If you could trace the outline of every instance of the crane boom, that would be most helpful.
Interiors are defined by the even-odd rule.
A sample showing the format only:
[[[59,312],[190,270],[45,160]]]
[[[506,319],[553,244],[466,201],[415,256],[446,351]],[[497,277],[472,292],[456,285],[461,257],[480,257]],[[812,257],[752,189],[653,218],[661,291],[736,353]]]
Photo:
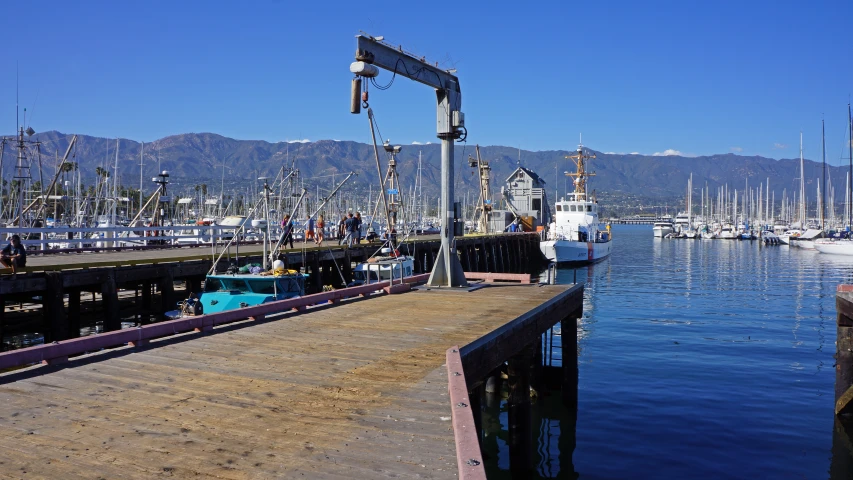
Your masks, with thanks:
[[[428,282],[432,286],[458,287],[467,285],[459,259],[452,247],[457,221],[454,203],[454,185],[453,142],[468,135],[461,110],[461,89],[454,69],[444,70],[402,49],[383,42],[382,38],[360,34],[356,36],[357,40],[356,61],[349,68],[357,77],[353,82],[352,112],[357,114],[360,110],[357,96],[362,77],[374,78],[378,73],[377,66],[435,89],[437,103],[436,114],[437,121],[436,125],[437,135],[442,141],[441,191],[439,216],[441,220],[441,246]]]

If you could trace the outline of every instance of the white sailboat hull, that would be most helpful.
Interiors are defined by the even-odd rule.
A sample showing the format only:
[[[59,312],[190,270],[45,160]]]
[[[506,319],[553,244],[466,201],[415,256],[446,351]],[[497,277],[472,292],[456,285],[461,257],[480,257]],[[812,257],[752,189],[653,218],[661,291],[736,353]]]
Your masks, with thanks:
[[[551,261],[560,264],[580,264],[593,263],[601,260],[610,255],[611,251],[612,241],[602,242],[584,242],[564,240],[548,240],[540,243],[540,248],[543,254]]]
[[[853,241],[847,240],[838,240],[836,241],[818,241],[812,242],[814,249],[821,253],[837,255],[853,256]]]

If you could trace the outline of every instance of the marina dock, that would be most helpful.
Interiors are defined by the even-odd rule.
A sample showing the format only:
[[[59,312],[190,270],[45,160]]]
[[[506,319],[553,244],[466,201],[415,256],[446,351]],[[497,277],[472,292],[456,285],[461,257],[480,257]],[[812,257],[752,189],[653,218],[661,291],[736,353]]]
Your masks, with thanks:
[[[66,363],[32,367],[0,377],[0,472],[8,476],[57,478],[92,477],[307,478],[483,478],[479,448],[471,449],[472,425],[458,430],[480,409],[477,398],[459,400],[458,381],[475,393],[487,374],[509,360],[528,357],[544,331],[562,321],[568,321],[564,340],[570,350],[576,341],[574,323],[582,311],[583,286],[491,283],[469,289],[428,289],[422,286],[406,293],[340,300],[306,309],[294,307],[293,300],[281,302],[284,313],[255,314],[255,319],[200,328],[178,335],[75,358]],[[529,408],[526,373],[521,372],[509,382],[523,394],[517,408]],[[566,386],[576,394],[578,367],[573,361],[565,367]],[[296,299],[305,303],[325,299],[328,293]],[[446,362],[458,353],[464,372]],[[456,382],[457,393],[448,395],[448,383]],[[520,444],[529,451],[532,438]]]
[[[213,265],[211,247],[161,250],[133,250],[118,252],[30,256],[25,273],[0,275],[0,337],[0,341],[17,332],[34,331],[44,332],[45,342],[76,338],[81,328],[99,321],[104,331],[120,330],[122,319],[140,315],[161,315],[170,310],[190,292],[199,292],[204,278]],[[542,260],[537,233],[464,236],[456,239],[456,249],[465,271],[474,272],[519,273],[533,270]],[[305,293],[319,293],[326,287],[341,288],[352,280],[352,264],[368,260],[382,245],[362,243],[349,248],[331,244],[318,247],[311,244],[281,251],[279,257],[287,268],[298,269],[309,275]],[[403,240],[398,247],[401,254],[413,256],[415,273],[431,272],[441,241],[434,236]],[[217,271],[224,271],[231,264],[262,263],[262,246],[254,245],[228,249],[217,265]],[[32,305],[22,313],[6,311],[5,305],[19,302]]]

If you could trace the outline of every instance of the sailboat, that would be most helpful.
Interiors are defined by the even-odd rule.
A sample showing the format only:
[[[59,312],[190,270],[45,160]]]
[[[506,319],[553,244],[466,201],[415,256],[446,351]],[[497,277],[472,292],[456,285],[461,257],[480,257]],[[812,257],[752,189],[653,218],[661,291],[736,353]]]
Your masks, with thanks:
[[[589,198],[586,189],[587,179],[595,174],[586,172],[586,161],[595,158],[595,155],[584,154],[582,143],[578,148],[576,154],[566,157],[575,161],[577,172],[566,174],[574,178],[574,193],[568,193],[568,200],[562,199],[556,202],[555,220],[550,225],[546,240],[540,243],[541,252],[551,261],[560,264],[584,264],[599,261],[610,255],[612,244],[609,225],[604,229],[599,222],[599,205],[597,201]]]
[[[807,228],[802,235],[795,237],[790,237],[788,242],[790,246],[794,246],[806,249],[815,249],[815,241],[825,238],[825,214],[825,202],[826,180],[825,165],[826,161],[825,156],[825,137],[822,121],[822,154],[824,167],[821,182],[824,186],[818,185],[818,202],[819,200],[818,212],[820,220],[820,224],[819,228]],[[805,217],[803,221],[805,224]]]
[[[849,222],[846,231],[847,238],[838,240],[827,238],[816,240],[814,242],[814,249],[821,253],[849,256],[853,256],[853,241],[850,237],[850,230],[853,226]],[[848,182],[853,174],[853,115],[851,115],[851,107],[848,103],[848,121],[849,139],[848,143],[850,159],[848,175]],[[851,193],[847,192],[849,203]],[[848,215],[853,215],[853,212],[848,211]],[[850,222],[849,216],[847,221]]]
[[[804,166],[802,132],[800,135],[800,193],[800,203],[798,209],[799,223],[796,228],[789,229],[779,234],[779,239],[780,243],[790,245],[803,234],[803,228],[805,228],[806,222],[805,188],[804,173]]]
[[[687,219],[686,228],[681,232],[685,238],[692,239],[699,238],[699,232],[695,229],[693,219],[693,199],[692,194],[693,188],[692,173],[691,173],[688,181],[687,206]]]

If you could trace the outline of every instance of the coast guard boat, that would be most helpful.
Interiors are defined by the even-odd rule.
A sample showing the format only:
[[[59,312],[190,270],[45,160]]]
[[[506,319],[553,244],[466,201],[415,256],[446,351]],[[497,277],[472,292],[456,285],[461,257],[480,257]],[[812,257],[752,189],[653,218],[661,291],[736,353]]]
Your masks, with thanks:
[[[587,178],[594,175],[585,171],[585,162],[596,156],[583,153],[583,146],[579,145],[576,154],[567,157],[575,162],[577,169],[575,173],[567,173],[568,176],[574,177],[574,192],[568,194],[568,200],[564,198],[556,202],[555,220],[549,225],[546,240],[540,243],[541,250],[548,259],[559,264],[581,264],[598,262],[611,254],[612,239],[609,226],[605,227],[599,222],[599,203],[594,199],[589,199],[586,190]]]

